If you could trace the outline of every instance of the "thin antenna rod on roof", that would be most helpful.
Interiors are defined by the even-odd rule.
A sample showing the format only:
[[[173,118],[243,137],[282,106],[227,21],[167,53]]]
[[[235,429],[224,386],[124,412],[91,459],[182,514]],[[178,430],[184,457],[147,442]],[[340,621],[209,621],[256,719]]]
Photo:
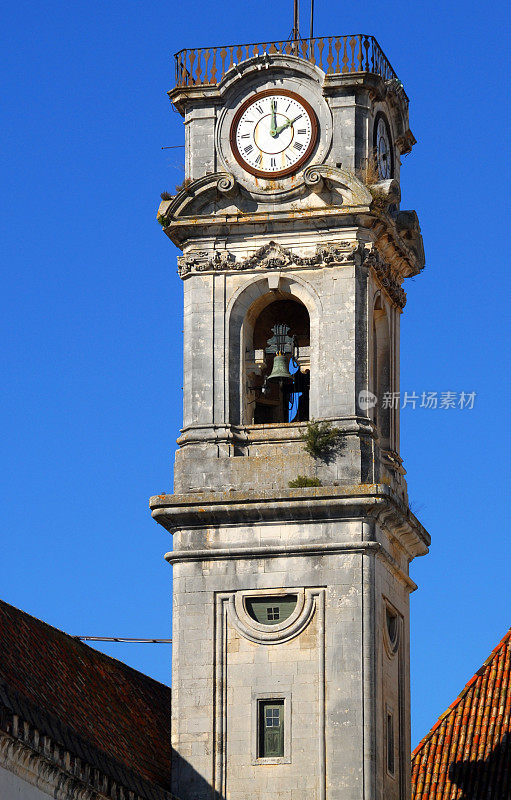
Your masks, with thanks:
[[[313,33],[314,27],[313,29],[314,9],[314,0],[311,0],[310,21],[310,39],[314,39]]]
[[[294,0],[293,15],[293,21],[292,40],[296,42],[299,38],[299,0]]]
[[[105,637],[83,636],[74,636],[72,637],[78,639],[81,641],[113,642],[130,643],[172,643],[172,639],[133,638],[117,637]]]

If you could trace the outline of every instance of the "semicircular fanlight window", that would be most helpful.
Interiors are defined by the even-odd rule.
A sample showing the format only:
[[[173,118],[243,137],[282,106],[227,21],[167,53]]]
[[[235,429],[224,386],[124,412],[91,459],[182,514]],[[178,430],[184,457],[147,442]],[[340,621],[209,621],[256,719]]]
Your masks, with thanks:
[[[277,595],[250,597],[246,598],[245,603],[247,612],[252,619],[259,623],[269,625],[276,625],[284,621],[292,615],[297,603],[297,595]]]

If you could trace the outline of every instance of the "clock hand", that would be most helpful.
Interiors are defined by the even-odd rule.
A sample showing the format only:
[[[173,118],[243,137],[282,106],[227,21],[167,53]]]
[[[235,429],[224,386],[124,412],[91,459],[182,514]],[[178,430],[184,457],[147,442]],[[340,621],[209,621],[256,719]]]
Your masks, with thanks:
[[[299,117],[296,117],[296,118],[292,120],[288,120],[285,124],[281,125],[276,128],[275,135],[276,135],[280,134],[283,130],[292,125]]]
[[[271,101],[271,120],[270,135],[274,138],[277,134],[276,121],[276,112],[275,101]]]

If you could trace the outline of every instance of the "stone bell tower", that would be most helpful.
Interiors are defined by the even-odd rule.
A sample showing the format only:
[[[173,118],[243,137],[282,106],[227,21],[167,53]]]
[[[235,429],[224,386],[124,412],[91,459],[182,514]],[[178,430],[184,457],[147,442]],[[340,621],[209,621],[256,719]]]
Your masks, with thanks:
[[[408,508],[405,474],[399,452],[399,411],[388,399],[399,390],[399,322],[406,300],[402,282],[425,266],[416,212],[400,210],[400,158],[416,142],[408,126],[408,97],[374,38],[360,35],[182,51],[176,57],[176,87],[168,94],[185,123],[186,179],[174,197],[165,194],[157,215],[165,233],[182,251],[177,263],[184,290],[184,419],[175,461],[175,493],[151,498],[152,516],[173,534],[174,548],[166,557],[174,569],[172,710],[173,792],[183,800],[225,798],[231,800],[407,800],[409,796],[409,593],[416,588],[409,576],[409,561],[428,552],[429,536]],[[329,446],[321,446],[316,425],[333,435]]]

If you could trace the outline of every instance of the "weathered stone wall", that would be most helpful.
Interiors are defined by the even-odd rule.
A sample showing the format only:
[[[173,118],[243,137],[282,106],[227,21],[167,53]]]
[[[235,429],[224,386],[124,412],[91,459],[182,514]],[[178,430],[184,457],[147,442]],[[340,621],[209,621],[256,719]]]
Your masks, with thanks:
[[[354,800],[368,795],[380,800],[400,800],[407,777],[399,763],[399,726],[396,722],[396,775],[388,776],[384,768],[385,710],[388,705],[404,721],[409,713],[407,631],[409,582],[406,559],[401,558],[393,570],[368,545],[368,541],[381,541],[390,552],[393,548],[388,535],[369,520],[249,525],[175,533],[173,663],[173,745],[176,755],[173,777],[175,789],[184,799],[208,797],[208,785],[232,800],[241,800],[249,794],[263,800],[269,793],[288,800],[332,798]],[[263,591],[280,593],[303,590],[303,610],[290,630],[282,630],[282,641],[264,641],[268,634],[256,628],[243,610],[243,596]],[[271,764],[256,761],[254,705],[260,697],[282,697],[289,706],[288,723],[289,748],[282,762]],[[384,644],[385,602],[398,611],[402,628],[397,653],[389,656]],[[272,555],[275,548],[311,547],[316,542],[317,554]],[[211,550],[211,560],[185,560],[203,547]],[[345,552],[328,553],[328,547],[341,542]],[[214,555],[218,548],[230,548],[233,557]],[[363,794],[371,784],[375,794]],[[251,548],[266,549],[267,553],[253,552]],[[406,725],[400,734],[406,737]]]
[[[399,334],[399,312],[382,293],[357,254],[358,240],[342,242],[347,261],[346,265],[304,270],[282,270],[272,281],[259,271],[246,272],[192,273],[184,280],[184,425],[175,467],[175,488],[177,492],[252,488],[255,479],[261,488],[282,488],[300,473],[317,477],[323,482],[347,484],[373,482],[383,475],[375,433],[368,410],[360,407],[358,400],[361,390],[372,389],[369,365],[372,342],[372,311],[376,294],[388,310],[391,337],[393,378],[391,385],[396,387],[398,366],[395,342]],[[243,416],[243,398],[249,384],[244,369],[246,344],[242,331],[253,306],[286,296],[299,299],[308,309],[310,320],[310,417],[317,419],[328,419],[344,432],[342,446],[329,463],[313,460],[304,453],[300,435],[305,428],[301,424],[253,426]],[[398,442],[398,409],[393,411],[392,446]],[[399,491],[406,492],[403,477],[389,474]]]

